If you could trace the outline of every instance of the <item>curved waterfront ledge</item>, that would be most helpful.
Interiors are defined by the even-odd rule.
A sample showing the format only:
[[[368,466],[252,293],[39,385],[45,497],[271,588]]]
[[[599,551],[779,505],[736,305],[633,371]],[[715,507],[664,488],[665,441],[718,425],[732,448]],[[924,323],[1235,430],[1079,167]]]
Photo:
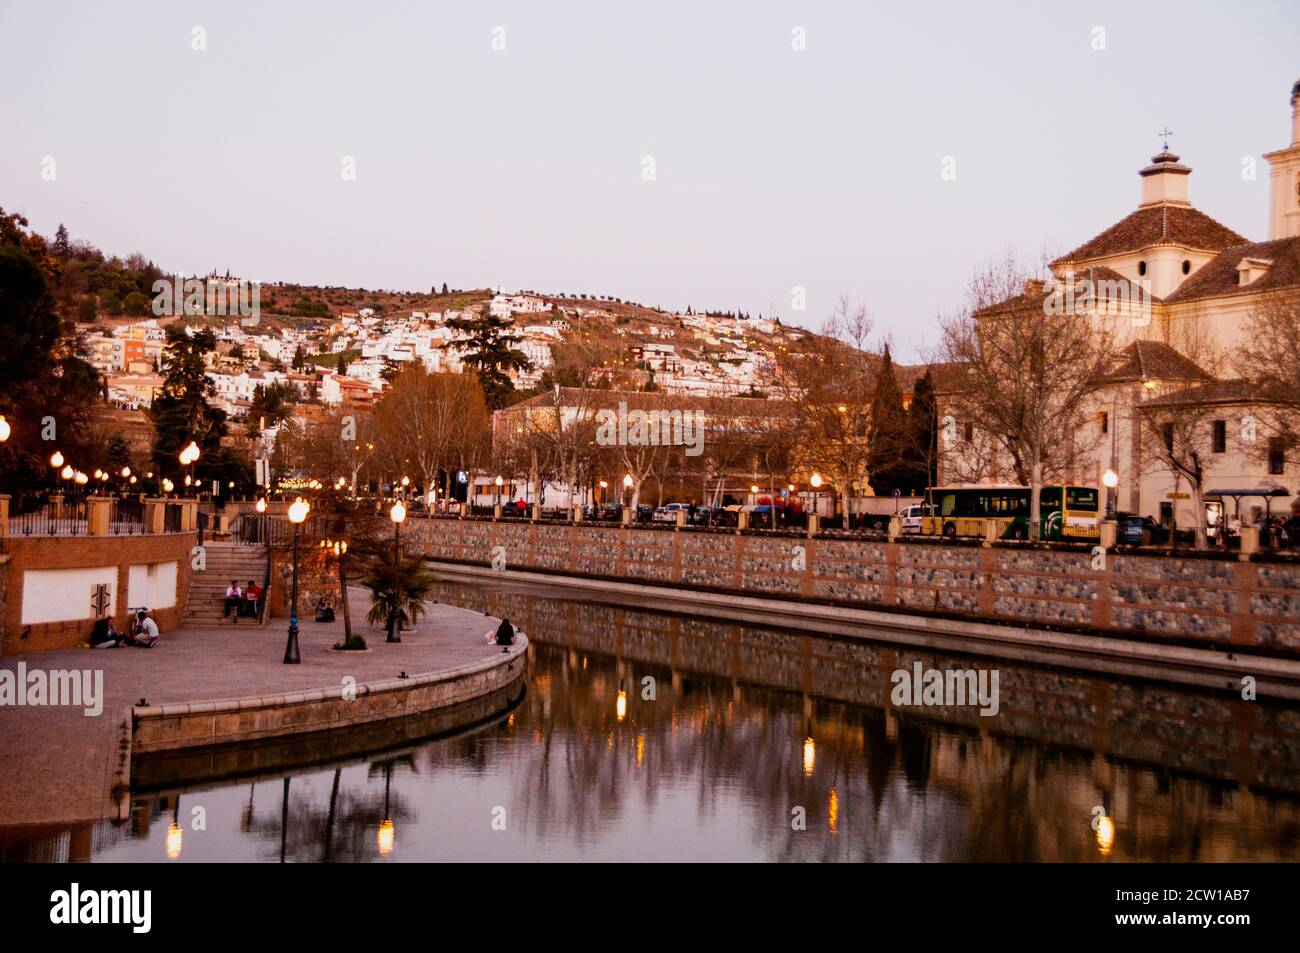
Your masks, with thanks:
[[[527,636],[519,635],[512,647],[483,660],[446,669],[357,684],[347,688],[322,688],[303,691],[132,708],[132,751],[136,754],[209,747],[310,734],[358,726],[389,719],[399,719],[449,708],[479,697],[493,695],[522,678],[526,670]]]
[[[326,765],[335,766],[367,761],[379,754],[405,750],[431,741],[481,729],[514,711],[526,695],[526,682],[522,677],[490,693],[477,695],[463,702],[397,718],[388,718],[348,727],[302,734],[281,735],[241,744],[183,748],[143,754],[132,763],[131,793],[175,794],[203,788],[216,781],[259,780],[282,777],[285,772]]]
[[[1300,700],[1300,662],[1277,657],[1037,628],[1025,625],[980,622],[742,594],[557,574],[533,570],[498,570],[428,559],[425,564],[443,580],[465,579],[480,583],[505,582],[570,592],[570,599],[585,596],[602,601],[881,642],[986,655],[990,657],[1240,692],[1242,677],[1254,677],[1258,691],[1271,697]]]

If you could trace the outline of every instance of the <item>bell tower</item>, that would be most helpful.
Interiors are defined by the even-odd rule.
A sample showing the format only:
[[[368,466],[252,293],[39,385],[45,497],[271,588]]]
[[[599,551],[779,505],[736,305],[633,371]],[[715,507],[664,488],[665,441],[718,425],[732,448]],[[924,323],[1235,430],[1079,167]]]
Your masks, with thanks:
[[[1290,100],[1291,110],[1291,143],[1286,148],[1265,154],[1264,158],[1270,163],[1271,171],[1269,229],[1269,240],[1300,236],[1300,79],[1292,87]]]

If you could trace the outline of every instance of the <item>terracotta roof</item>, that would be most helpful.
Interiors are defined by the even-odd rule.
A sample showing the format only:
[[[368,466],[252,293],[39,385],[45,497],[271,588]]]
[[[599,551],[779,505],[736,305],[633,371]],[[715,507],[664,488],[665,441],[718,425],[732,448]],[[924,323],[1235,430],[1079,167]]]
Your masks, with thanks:
[[[1109,383],[1134,382],[1149,380],[1184,381],[1213,381],[1214,377],[1171,346],[1157,341],[1139,340],[1130,344],[1119,353],[1116,366],[1102,380]]]
[[[1300,285],[1300,236],[1259,243],[1236,244],[1226,248],[1187,279],[1164,300],[1170,303],[1227,295],[1265,292]],[[1268,260],[1272,262],[1263,276],[1244,286],[1238,284],[1238,265],[1246,258]]]
[[[1153,245],[1173,244],[1204,251],[1217,251],[1232,245],[1245,243],[1246,239],[1195,208],[1178,204],[1162,203],[1139,209],[1082,245],[1056,260],[1052,264],[1081,261],[1131,252]]]
[[[1181,406],[1215,404],[1271,403],[1282,402],[1283,397],[1267,386],[1246,380],[1222,380],[1208,382],[1161,395],[1145,402],[1142,406]]]

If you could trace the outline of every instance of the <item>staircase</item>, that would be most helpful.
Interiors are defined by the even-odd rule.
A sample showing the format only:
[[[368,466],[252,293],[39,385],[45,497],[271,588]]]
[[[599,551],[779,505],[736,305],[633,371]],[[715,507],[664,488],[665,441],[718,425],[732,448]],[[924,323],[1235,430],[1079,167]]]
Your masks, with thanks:
[[[265,546],[235,544],[226,542],[204,541],[206,569],[193,573],[183,619],[184,627],[212,627],[236,625],[259,629],[261,623],[255,618],[241,617],[236,624],[234,616],[223,618],[224,595],[232,579],[236,580],[241,590],[246,588],[249,580],[255,580],[259,587],[265,586],[267,550]]]

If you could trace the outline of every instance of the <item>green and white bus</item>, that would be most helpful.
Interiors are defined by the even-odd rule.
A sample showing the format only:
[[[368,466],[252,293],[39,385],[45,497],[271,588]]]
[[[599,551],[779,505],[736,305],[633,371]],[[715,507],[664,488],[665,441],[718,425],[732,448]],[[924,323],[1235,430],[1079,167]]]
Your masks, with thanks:
[[[1004,539],[1028,539],[1031,491],[1029,487],[1005,484],[978,484],[927,488],[924,515],[921,521],[921,534],[984,538],[988,520],[997,524],[997,537]],[[1099,536],[1099,490],[1094,487],[1063,485],[1044,485],[1040,492],[1040,538],[1044,540],[1096,540]]]

